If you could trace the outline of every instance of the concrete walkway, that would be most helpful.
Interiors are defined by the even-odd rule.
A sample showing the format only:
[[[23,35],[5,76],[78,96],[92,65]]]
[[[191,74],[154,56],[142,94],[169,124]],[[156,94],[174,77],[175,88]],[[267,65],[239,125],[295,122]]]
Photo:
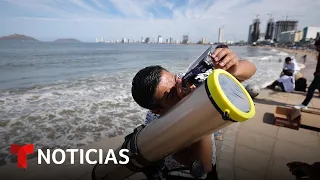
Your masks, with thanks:
[[[255,117],[247,122],[234,124],[228,127],[224,131],[224,141],[216,143],[222,147],[218,153],[218,167],[219,179],[224,180],[240,180],[244,179],[249,180],[251,179],[258,180],[296,179],[291,174],[286,164],[293,161],[299,161],[309,163],[313,163],[320,160],[320,133],[304,129],[294,130],[288,128],[276,126],[269,124],[270,119],[275,110],[275,105],[290,106],[301,103],[305,96],[303,93],[299,94],[276,92],[268,90],[263,90],[259,96],[255,100],[257,113]],[[307,118],[316,121],[320,121],[320,116],[313,115],[302,113],[302,119]],[[311,107],[320,107],[320,99],[315,97],[310,104]]]

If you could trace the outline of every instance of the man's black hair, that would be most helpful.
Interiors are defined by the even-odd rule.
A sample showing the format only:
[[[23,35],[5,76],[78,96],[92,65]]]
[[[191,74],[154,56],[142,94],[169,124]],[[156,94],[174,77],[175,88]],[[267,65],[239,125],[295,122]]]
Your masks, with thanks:
[[[149,66],[142,69],[137,73],[133,79],[132,84],[131,92],[132,92],[133,99],[142,107],[151,110],[158,108],[158,104],[156,104],[154,97],[156,89],[158,86],[161,77],[162,71],[168,71],[162,67],[158,65],[155,66]]]
[[[284,71],[283,69],[283,74],[289,76],[293,76],[294,71],[289,69],[285,69]]]
[[[285,60],[287,62],[291,61],[292,59],[290,57],[286,57]]]

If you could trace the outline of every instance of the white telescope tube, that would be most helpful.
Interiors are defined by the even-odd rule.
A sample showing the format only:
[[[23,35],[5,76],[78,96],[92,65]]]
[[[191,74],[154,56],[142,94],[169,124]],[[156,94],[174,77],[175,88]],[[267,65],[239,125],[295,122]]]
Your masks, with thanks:
[[[130,149],[134,142],[139,155],[140,160],[134,157],[130,158],[131,166],[115,164],[101,165],[97,165],[94,171],[95,178],[100,180],[104,179],[117,180],[124,179],[135,173],[135,170],[130,170],[132,165],[137,168],[144,168],[144,162],[156,162],[192,144],[204,136],[212,133],[234,122],[239,122],[244,121],[253,117],[255,113],[255,108],[249,94],[241,84],[231,75],[227,72],[222,70],[215,70],[209,76],[206,81],[188,96],[183,99],[165,114],[161,117],[145,127],[134,136],[135,141],[131,141],[124,146],[126,147],[120,147],[118,150],[122,148]]]

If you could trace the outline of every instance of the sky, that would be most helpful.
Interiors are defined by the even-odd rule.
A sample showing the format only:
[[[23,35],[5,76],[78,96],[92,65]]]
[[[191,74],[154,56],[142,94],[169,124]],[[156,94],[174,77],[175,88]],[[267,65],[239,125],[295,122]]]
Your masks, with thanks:
[[[96,37],[102,37],[106,40],[121,40],[123,37],[138,40],[142,37],[149,37],[153,39],[160,35],[165,39],[172,37],[173,38],[181,41],[184,34],[188,34],[191,41],[199,41],[204,36],[208,41],[215,42],[218,40],[218,31],[221,26],[224,30],[224,39],[234,41],[247,40],[249,27],[253,20],[258,14],[261,21],[261,32],[265,32],[266,24],[271,15],[276,20],[283,20],[287,18],[289,20],[299,20],[298,29],[302,29],[307,26],[320,26],[320,0],[170,0],[61,0],[0,0],[0,36],[4,36],[12,34],[22,34],[33,37],[41,41],[52,41],[59,38],[73,38],[87,42],[94,42]]]

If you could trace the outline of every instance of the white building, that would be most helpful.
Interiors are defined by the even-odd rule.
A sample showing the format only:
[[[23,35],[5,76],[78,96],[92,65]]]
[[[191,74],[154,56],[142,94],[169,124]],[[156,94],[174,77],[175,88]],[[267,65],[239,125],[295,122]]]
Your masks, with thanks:
[[[162,43],[163,41],[163,40],[162,36],[158,36],[158,43]]]
[[[173,40],[174,39],[170,37],[169,43],[172,44],[170,43],[174,43]]]
[[[206,39],[207,38],[203,37],[201,42],[202,44],[206,44]]]
[[[303,30],[303,36],[302,41],[309,41],[315,39],[317,35],[317,33],[320,33],[320,27],[312,27],[308,26],[310,27],[305,27]]]
[[[303,36],[303,32],[301,31],[296,31],[295,34],[294,42],[300,42],[302,40]]]
[[[219,28],[219,32],[218,43],[224,43],[224,38],[223,40],[224,35],[223,28]]]
[[[279,42],[282,43],[294,43],[295,39],[295,37],[296,31],[283,31],[285,32],[281,32]]]
[[[225,42],[229,45],[232,45],[233,43],[233,41],[227,41]]]
[[[96,43],[100,43],[104,42],[103,37],[98,38],[100,37],[96,37]]]

